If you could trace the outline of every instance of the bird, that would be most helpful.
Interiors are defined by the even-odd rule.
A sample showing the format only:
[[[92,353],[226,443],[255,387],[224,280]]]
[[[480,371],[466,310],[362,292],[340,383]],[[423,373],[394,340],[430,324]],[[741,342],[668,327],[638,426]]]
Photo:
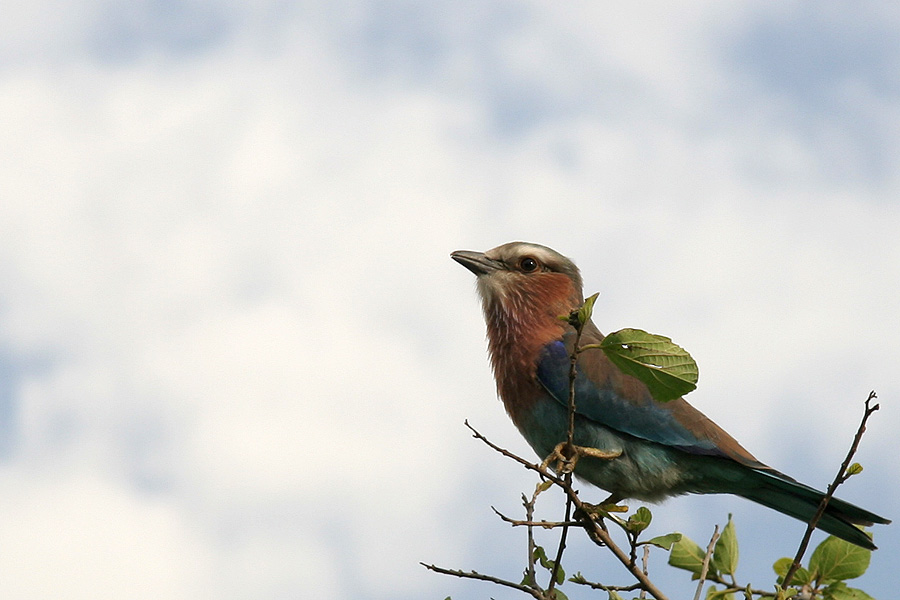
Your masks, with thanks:
[[[603,504],[614,504],[627,499],[655,502],[683,494],[734,494],[808,523],[814,516],[823,497],[822,492],[801,483],[758,460],[728,433],[682,398],[666,402],[655,401],[645,383],[619,370],[601,350],[579,352],[576,369],[574,446],[589,450],[575,463],[574,476],[611,494]],[[487,330],[488,350],[498,393],[513,424],[540,458],[548,457],[567,440],[570,356],[577,336],[573,325],[564,318],[584,303],[581,273],[573,261],[547,246],[525,242],[510,242],[484,252],[462,250],[451,252],[451,258],[475,274]],[[876,548],[869,534],[858,527],[891,523],[888,519],[840,499],[831,498],[817,528],[870,551]],[[599,344],[605,337],[590,319],[583,326],[579,345]]]

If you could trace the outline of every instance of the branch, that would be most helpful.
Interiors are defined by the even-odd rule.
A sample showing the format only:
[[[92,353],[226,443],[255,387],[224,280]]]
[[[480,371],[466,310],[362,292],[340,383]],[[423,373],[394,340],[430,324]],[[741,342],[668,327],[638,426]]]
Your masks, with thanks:
[[[527,556],[525,576],[527,583],[536,584],[535,559],[535,546],[533,525],[527,527]],[[526,514],[526,518],[529,522],[533,520],[535,506],[537,497],[540,492],[541,484],[538,484],[535,488],[530,501],[522,493],[522,500]]]
[[[694,600],[699,600],[702,590],[704,584],[708,573],[710,561],[717,541],[719,537],[719,529],[718,524],[715,526],[713,534],[708,545],[706,553],[703,560],[697,588],[694,596]]]
[[[650,549],[650,545],[645,545],[643,549],[642,565],[642,569],[644,574],[649,577],[649,572],[648,568]],[[640,593],[640,599],[646,599],[646,590],[642,589]]]
[[[432,564],[428,564],[420,562],[421,565],[430,570],[439,573],[464,578],[491,582],[499,585],[508,587],[522,591],[529,594],[537,600],[546,600],[546,596],[538,590],[525,585],[512,582],[488,575],[481,574],[474,571],[465,571],[450,569],[446,569]]]
[[[478,439],[500,454],[515,461],[527,469],[534,471],[539,474],[544,478],[551,481],[555,484],[561,486],[564,484],[563,480],[548,470],[543,468],[539,465],[530,462],[507,450],[496,445],[475,429],[465,419],[464,425],[472,431],[474,437]]]
[[[601,583],[596,582],[592,582],[586,579],[579,573],[568,580],[573,583],[599,590],[606,591],[630,591],[641,590],[642,594],[644,591],[640,583],[636,583],[629,586],[607,586]]]
[[[506,516],[492,506],[492,510],[505,522],[515,526],[540,527],[544,529],[552,529],[567,526],[581,526],[581,523],[577,521],[565,521],[559,522],[542,520],[538,521],[530,520],[517,520]]]
[[[551,574],[551,578],[547,590],[548,594],[552,594],[554,588],[557,582],[558,575],[561,568],[561,562],[563,553],[566,546],[566,541],[569,528],[569,524],[563,524],[557,553]],[[564,522],[570,521],[572,503],[570,498],[567,498],[565,513]],[[566,485],[569,486],[571,481],[571,473],[567,473],[565,476]]]
[[[865,402],[865,411],[849,451],[832,483],[828,487],[821,501],[815,514],[809,523],[794,559],[783,580],[782,586],[786,588],[790,585],[790,581],[801,565],[801,561],[808,547],[811,536],[826,509],[828,503],[833,496],[838,486],[845,482],[850,476],[847,472],[851,461],[857,450],[866,428],[867,421],[872,414],[880,408],[879,404],[870,407],[870,402],[877,397],[875,391],[871,391]]]
[[[707,574],[707,581],[714,583],[720,584],[725,586],[725,589],[719,590],[718,591],[723,593],[727,592],[732,593],[744,592],[749,591],[747,586],[741,587],[738,586],[734,583],[726,580],[715,573]],[[751,587],[749,590],[751,594],[756,596],[765,597],[775,597],[775,593],[770,591],[757,589]]]
[[[586,318],[579,319],[579,315],[584,311],[585,306],[569,315],[569,323],[575,327],[575,339],[573,345],[573,350],[570,356],[570,364],[568,376],[569,384],[569,390],[567,412],[568,423],[566,444],[564,453],[567,460],[572,462],[564,467],[563,480],[566,488],[571,488],[572,480],[575,463],[578,457],[574,444],[576,405],[575,386],[577,371],[578,348]],[[557,581],[569,529],[568,524],[563,526],[547,592],[552,594]],[[567,495],[564,522],[568,522],[571,516],[572,500]]]
[[[499,453],[517,462],[526,468],[536,472],[562,489],[571,501],[575,511],[576,518],[595,544],[608,547],[613,554],[640,583],[642,588],[658,600],[668,600],[666,596],[655,586],[643,572],[640,567],[630,561],[630,557],[620,548],[616,545],[609,534],[603,526],[590,518],[590,507],[580,500],[576,491],[562,479],[547,470],[539,465],[532,463],[496,445],[481,434],[465,420],[465,425],[472,431],[474,436]]]

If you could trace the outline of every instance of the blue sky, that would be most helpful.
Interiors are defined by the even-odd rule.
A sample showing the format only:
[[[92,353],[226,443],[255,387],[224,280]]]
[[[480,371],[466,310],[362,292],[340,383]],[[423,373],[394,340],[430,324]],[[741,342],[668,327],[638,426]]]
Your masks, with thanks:
[[[892,343],[900,334],[899,170],[900,142],[900,11],[889,5],[717,3],[469,2],[60,2],[11,8],[0,27],[0,358],[0,578],[5,596],[21,598],[513,598],[506,590],[426,573],[419,561],[519,578],[523,536],[495,520],[490,505],[515,515],[520,492],[532,490],[533,479],[476,444],[461,424],[465,418],[503,446],[530,456],[496,400],[471,276],[447,257],[454,249],[486,249],[517,238],[549,245],[578,261],[589,293],[601,291],[594,318],[604,332],[632,325],[667,335],[691,351],[701,367],[700,387],[689,399],[766,462],[818,488],[828,483],[847,449],[870,388],[882,399],[857,456],[867,469],[839,494],[889,517],[900,516],[896,438],[900,389]],[[654,535],[678,529],[702,541],[733,512],[742,542],[739,579],[767,587],[774,559],[793,553],[803,525],[732,497],[685,497],[655,507]],[[870,573],[857,583],[876,597],[891,597],[900,542],[894,527],[881,527]],[[577,539],[570,552],[573,567],[621,583],[625,576]],[[650,572],[674,598],[691,593],[687,578],[666,568],[661,552]]]

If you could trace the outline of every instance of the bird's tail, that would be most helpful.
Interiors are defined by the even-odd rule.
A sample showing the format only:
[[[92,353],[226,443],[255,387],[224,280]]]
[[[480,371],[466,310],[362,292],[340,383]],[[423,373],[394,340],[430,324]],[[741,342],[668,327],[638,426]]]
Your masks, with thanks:
[[[751,485],[734,492],[743,497],[805,522],[809,522],[815,514],[824,494],[810,487],[800,483],[775,470],[768,471],[754,470],[755,476],[750,480]],[[831,498],[817,526],[824,531],[849,542],[870,550],[876,549],[869,535],[857,526],[870,526],[874,524],[889,524],[890,520],[842,500],[835,498]]]

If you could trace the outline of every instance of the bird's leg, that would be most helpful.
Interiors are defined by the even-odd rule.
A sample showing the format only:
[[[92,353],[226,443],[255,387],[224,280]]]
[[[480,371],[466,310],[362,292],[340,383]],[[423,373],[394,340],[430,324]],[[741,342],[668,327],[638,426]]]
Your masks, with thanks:
[[[560,442],[542,462],[541,467],[547,469],[555,459],[556,465],[553,470],[561,474],[573,472],[577,463],[579,457],[586,456],[604,460],[610,460],[621,456],[622,451],[605,451],[595,448],[572,445],[570,451],[568,442]],[[566,455],[571,453],[571,457]]]

